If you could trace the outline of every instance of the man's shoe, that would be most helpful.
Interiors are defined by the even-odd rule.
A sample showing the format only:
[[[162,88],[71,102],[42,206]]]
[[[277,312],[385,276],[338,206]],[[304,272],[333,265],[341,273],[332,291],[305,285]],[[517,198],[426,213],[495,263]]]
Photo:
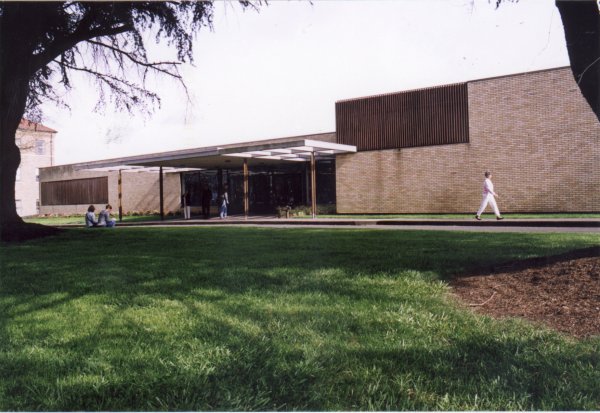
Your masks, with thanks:
[[[481,221],[481,220],[480,216],[476,215],[475,218],[476,220]]]
[[[504,218],[500,216],[500,217],[495,218],[498,220],[503,220]]]

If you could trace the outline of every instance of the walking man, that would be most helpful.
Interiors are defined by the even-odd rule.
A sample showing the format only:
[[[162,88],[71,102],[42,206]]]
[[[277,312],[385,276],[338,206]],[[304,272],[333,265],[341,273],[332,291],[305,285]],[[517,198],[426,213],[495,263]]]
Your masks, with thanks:
[[[483,189],[483,198],[479,209],[476,214],[476,220],[481,220],[481,215],[489,203],[492,207],[498,221],[503,219],[496,203],[495,197],[498,197],[498,194],[494,192],[494,188],[493,184],[491,180],[492,176],[492,172],[486,171],[484,175],[485,175],[485,179]]]

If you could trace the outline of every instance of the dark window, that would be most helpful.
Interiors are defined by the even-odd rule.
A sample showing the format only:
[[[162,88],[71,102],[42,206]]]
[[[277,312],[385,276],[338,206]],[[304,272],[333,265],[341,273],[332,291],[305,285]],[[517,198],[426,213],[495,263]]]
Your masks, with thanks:
[[[335,174],[336,173],[335,166],[335,160],[322,160],[316,162],[316,172],[317,204],[335,204],[336,197]]]
[[[43,155],[44,153],[44,141],[42,140],[36,140],[35,143],[35,153],[38,155]]]
[[[101,177],[97,178],[81,179],[72,180],[49,182],[41,182],[41,205],[71,205],[94,204],[101,204],[108,203],[108,177]]]
[[[468,92],[466,83],[425,89],[344,101],[336,102],[336,138],[338,143],[356,146],[358,150],[376,150],[448,144],[469,142],[468,113]]]

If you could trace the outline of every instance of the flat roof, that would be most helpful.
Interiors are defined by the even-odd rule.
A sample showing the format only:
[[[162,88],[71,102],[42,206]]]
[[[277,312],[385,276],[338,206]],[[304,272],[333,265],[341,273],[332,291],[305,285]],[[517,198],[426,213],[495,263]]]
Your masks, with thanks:
[[[526,72],[521,72],[496,76],[476,79],[467,80],[462,82],[443,84],[436,85],[413,89],[400,90],[400,91],[369,95],[358,97],[348,98],[336,100],[336,103],[342,103],[369,99],[395,95],[412,92],[417,92],[434,89],[438,89],[450,86],[463,85],[471,83],[480,82],[504,78],[528,75],[537,73],[561,70],[570,69],[570,66],[561,66],[559,67],[549,68]]]
[[[151,171],[163,166],[163,171],[167,173],[209,169],[228,168],[242,168],[245,158],[249,165],[279,164],[283,162],[309,162],[313,153],[316,159],[330,159],[341,153],[351,153],[356,152],[356,146],[346,145],[330,142],[331,134],[320,134],[327,140],[311,139],[321,137],[320,135],[308,135],[297,137],[275,139],[217,146],[204,147],[125,157],[72,164],[74,170],[113,171],[117,170],[132,171]]]

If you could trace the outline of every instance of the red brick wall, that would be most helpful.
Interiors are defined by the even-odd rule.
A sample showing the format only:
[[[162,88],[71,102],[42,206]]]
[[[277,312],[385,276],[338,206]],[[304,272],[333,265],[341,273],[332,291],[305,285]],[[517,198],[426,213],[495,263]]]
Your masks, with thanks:
[[[339,213],[416,213],[475,212],[480,204],[484,170],[491,170],[500,208],[502,212],[600,212],[600,125],[578,89],[568,67],[490,79],[468,82],[470,143],[425,147],[362,152],[337,156],[336,166],[337,182],[337,208]]]

